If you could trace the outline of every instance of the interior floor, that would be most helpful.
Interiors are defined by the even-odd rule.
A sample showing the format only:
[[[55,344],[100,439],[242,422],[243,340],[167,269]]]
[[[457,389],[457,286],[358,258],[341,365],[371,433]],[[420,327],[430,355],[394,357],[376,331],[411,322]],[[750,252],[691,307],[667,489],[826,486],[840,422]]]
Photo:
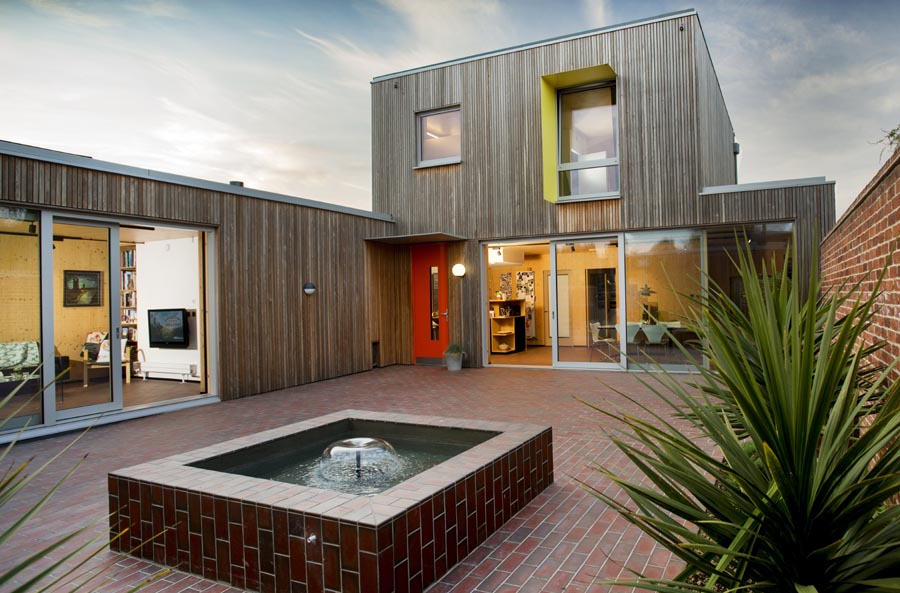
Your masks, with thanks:
[[[633,364],[648,365],[652,364],[675,365],[686,364],[684,356],[678,348],[670,345],[645,345],[629,347],[629,362]],[[592,363],[612,362],[618,364],[620,359],[618,348],[604,344],[591,348],[584,346],[559,346],[559,358],[561,362]],[[505,354],[491,354],[489,358],[490,364],[499,365],[543,366],[552,366],[552,346],[533,346],[529,345],[526,350],[517,353]],[[696,363],[701,361],[701,356],[697,352],[694,356]]]
[[[183,383],[179,380],[157,379],[151,379],[143,380],[139,377],[133,377],[131,383],[123,383],[123,409],[136,406],[159,403],[188,396],[200,395],[200,384],[196,382],[187,382]],[[106,402],[110,400],[109,386],[107,382],[92,381],[86,388],[79,382],[70,382],[63,384],[62,389],[57,388],[57,409],[68,409]]]
[[[200,384],[196,382],[188,382],[182,383],[178,380],[156,379],[143,380],[139,377],[135,377],[130,384],[123,384],[123,408],[127,409],[132,407],[162,403],[185,397],[200,395]],[[84,387],[80,381],[69,381],[57,383],[57,409],[64,410],[104,403],[110,401],[109,385],[107,381],[92,380],[88,387]],[[41,408],[40,399],[31,399],[33,390],[28,395],[22,394],[16,396],[9,406],[14,409],[17,402],[25,407],[18,411],[17,416],[27,416],[39,413]]]
[[[520,352],[507,354],[491,354],[489,358],[490,364],[505,365],[551,366],[552,362],[552,348],[549,346],[533,346],[529,345],[525,350]]]

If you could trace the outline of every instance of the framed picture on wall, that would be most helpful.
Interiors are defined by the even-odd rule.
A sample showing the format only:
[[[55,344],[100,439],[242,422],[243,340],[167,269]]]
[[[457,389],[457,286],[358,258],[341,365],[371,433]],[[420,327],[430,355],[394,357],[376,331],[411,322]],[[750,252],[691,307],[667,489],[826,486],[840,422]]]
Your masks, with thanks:
[[[103,306],[103,291],[102,272],[95,271],[64,270],[63,307],[88,307]]]

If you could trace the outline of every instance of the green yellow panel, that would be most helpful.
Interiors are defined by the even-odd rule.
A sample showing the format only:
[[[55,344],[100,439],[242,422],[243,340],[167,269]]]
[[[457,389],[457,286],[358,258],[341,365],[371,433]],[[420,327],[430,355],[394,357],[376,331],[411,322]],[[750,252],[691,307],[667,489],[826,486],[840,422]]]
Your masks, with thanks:
[[[608,65],[599,65],[581,69],[545,75],[541,77],[541,110],[542,152],[544,187],[544,199],[551,202],[557,202],[559,197],[557,166],[558,119],[557,114],[557,89],[578,86],[615,79],[617,73]]]

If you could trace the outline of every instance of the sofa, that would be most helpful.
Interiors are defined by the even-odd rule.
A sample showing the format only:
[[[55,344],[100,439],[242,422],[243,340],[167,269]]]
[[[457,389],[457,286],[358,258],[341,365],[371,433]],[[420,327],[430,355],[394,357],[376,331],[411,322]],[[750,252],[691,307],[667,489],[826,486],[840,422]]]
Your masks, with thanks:
[[[23,341],[19,342],[14,342],[0,343],[0,371],[3,375],[29,373],[38,367],[41,359],[39,342],[35,341]]]
[[[39,341],[21,341],[0,343],[0,397],[5,397],[24,381],[26,382],[17,392],[23,396],[29,396],[37,393],[40,389],[39,375],[35,375],[32,379],[25,381],[25,378],[39,367],[41,359]]]

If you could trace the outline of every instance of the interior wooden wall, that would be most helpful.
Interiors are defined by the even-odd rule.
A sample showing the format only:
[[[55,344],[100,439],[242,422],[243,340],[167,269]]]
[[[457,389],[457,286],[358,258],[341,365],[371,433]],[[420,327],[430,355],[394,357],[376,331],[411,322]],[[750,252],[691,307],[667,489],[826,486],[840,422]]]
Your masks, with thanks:
[[[39,340],[41,324],[40,313],[40,266],[39,239],[37,235],[31,236],[8,234],[4,233],[27,233],[29,222],[0,220],[0,242],[0,343]]]
[[[109,243],[89,240],[67,239],[56,243],[53,258],[54,346],[57,351],[73,360],[80,358],[87,334],[96,331],[110,332],[109,285]],[[100,271],[102,279],[102,306],[64,307],[64,295],[63,280],[65,270]],[[118,269],[112,272],[118,274]]]
[[[367,274],[364,238],[392,234],[392,223],[348,214],[152,180],[0,154],[0,200],[16,205],[32,205],[140,220],[191,224],[218,230],[216,239],[220,396],[227,400],[371,369],[371,346],[363,329],[368,327]],[[317,284],[317,294],[306,297],[301,288],[306,280]]]

